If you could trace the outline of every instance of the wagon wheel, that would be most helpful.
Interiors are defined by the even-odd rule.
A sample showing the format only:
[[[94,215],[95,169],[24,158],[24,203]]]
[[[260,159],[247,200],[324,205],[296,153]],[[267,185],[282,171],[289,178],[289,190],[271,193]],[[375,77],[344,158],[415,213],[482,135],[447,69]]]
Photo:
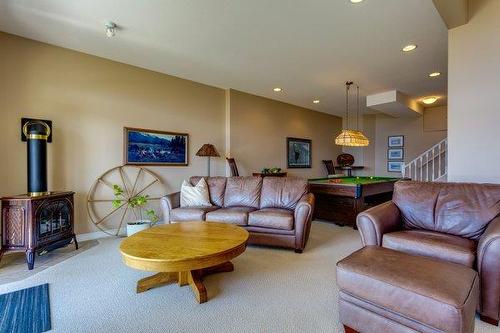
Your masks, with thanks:
[[[110,169],[98,177],[90,189],[87,198],[87,210],[90,220],[102,231],[113,236],[119,236],[124,235],[123,230],[127,223],[133,219],[137,220],[142,216],[139,208],[130,206],[130,199],[140,195],[147,195],[149,200],[147,208],[149,209],[153,208],[158,214],[159,210],[159,199],[165,195],[165,189],[160,179],[152,172],[146,168],[130,165],[124,165]],[[120,198],[122,203],[117,206],[113,206],[113,201],[116,199],[114,193],[114,185],[120,186],[123,190],[123,194]]]

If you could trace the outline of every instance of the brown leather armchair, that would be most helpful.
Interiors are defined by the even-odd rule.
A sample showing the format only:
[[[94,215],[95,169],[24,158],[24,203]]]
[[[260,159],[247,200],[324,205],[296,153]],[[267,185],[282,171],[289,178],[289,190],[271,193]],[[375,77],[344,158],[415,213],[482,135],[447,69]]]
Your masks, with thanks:
[[[395,183],[393,200],[377,206],[360,213],[357,218],[357,224],[364,245],[376,245],[416,255],[420,255],[472,267],[479,272],[481,290],[478,310],[483,321],[498,325],[500,316],[500,185],[490,184],[440,183],[405,181]]]

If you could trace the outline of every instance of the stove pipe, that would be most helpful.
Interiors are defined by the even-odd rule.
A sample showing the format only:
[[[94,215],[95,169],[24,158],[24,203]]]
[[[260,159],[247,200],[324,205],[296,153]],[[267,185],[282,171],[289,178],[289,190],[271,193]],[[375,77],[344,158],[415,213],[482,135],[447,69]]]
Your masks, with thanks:
[[[27,121],[23,127],[23,132],[27,140],[27,162],[28,184],[28,194],[31,196],[39,196],[48,194],[47,187],[47,140],[51,132],[50,128],[47,123],[40,121]]]

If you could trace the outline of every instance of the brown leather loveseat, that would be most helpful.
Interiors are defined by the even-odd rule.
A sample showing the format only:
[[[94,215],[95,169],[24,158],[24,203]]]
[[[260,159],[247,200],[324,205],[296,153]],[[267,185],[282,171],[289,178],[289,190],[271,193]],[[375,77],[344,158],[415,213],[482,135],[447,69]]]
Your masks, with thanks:
[[[281,247],[292,248],[297,252],[302,252],[306,245],[310,230],[313,210],[314,210],[314,196],[307,191],[307,183],[304,179],[293,177],[205,177],[209,190],[212,207],[180,207],[180,192],[173,193],[161,199],[161,204],[165,222],[177,222],[201,220],[205,221],[231,223],[244,227],[250,234],[249,243]],[[201,177],[190,177],[190,184],[196,184]]]
[[[364,245],[376,245],[411,254],[425,256],[474,268],[480,275],[480,289],[479,311],[483,321],[498,325],[500,314],[500,185],[488,184],[442,183],[400,181],[395,184],[393,200],[367,210],[358,215],[357,224]]]

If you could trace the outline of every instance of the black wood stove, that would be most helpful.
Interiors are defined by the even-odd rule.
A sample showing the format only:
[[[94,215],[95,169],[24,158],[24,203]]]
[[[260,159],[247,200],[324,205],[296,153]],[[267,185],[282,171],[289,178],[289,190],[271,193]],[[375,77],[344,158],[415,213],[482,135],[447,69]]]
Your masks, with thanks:
[[[28,194],[0,198],[1,202],[2,240],[0,251],[0,260],[3,253],[10,251],[25,251],[27,264],[30,270],[34,268],[35,255],[67,245],[73,240],[77,250],[78,245],[74,231],[74,192],[47,192],[47,174],[46,145],[51,131],[50,127],[46,122],[37,120],[29,120],[24,123],[23,132],[27,140],[28,162]]]

